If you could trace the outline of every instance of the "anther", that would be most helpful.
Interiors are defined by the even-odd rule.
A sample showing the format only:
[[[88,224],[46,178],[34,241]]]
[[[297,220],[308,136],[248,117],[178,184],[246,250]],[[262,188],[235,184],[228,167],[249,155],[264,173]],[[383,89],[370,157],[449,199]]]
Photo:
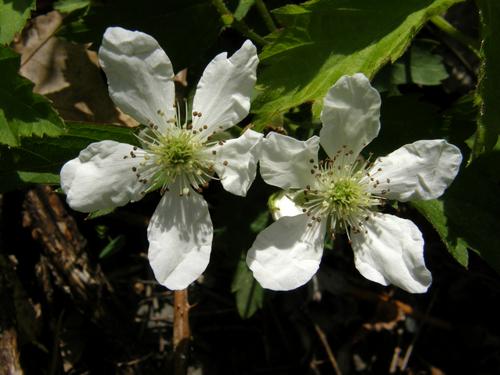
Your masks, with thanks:
[[[132,167],[132,171],[135,172],[137,171],[137,168],[136,167]]]
[[[214,155],[216,155],[217,151],[216,153],[216,150],[213,150],[212,153]]]
[[[207,125],[203,125],[203,129],[208,129],[208,126]]]
[[[388,177],[386,181],[388,182],[386,183],[390,183],[390,179]]]
[[[224,162],[223,160],[223,165],[226,166],[228,165],[228,161],[226,159]]]
[[[314,159],[310,159],[309,161],[310,163],[314,163]]]

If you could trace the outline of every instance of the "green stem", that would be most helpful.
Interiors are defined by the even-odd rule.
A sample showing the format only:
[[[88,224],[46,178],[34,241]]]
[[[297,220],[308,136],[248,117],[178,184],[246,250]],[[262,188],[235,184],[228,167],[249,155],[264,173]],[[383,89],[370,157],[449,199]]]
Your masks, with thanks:
[[[266,6],[263,0],[255,0],[255,4],[258,10],[261,15],[266,26],[270,32],[273,32],[277,30],[276,24],[274,22],[271,15]]]
[[[223,22],[225,26],[234,28],[257,44],[261,46],[268,44],[268,42],[262,37],[249,28],[244,21],[237,20],[232,13],[226,6],[222,0],[212,0],[212,3],[220,15]]]
[[[435,16],[430,19],[431,22],[441,30],[458,41],[462,44],[467,47],[480,59],[479,44],[477,41],[470,37],[466,35],[449,23],[444,17],[440,16]]]
[[[467,163],[470,164],[470,163],[484,152],[485,138],[485,136],[486,132],[481,118],[478,118],[477,123],[478,123],[476,131],[474,137],[473,146],[472,144],[471,153],[469,159]]]

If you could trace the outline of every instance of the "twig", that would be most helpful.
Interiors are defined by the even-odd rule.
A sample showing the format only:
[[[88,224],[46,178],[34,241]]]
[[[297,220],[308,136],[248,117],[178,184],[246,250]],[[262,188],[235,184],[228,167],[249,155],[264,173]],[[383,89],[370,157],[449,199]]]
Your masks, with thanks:
[[[221,19],[225,26],[234,28],[257,44],[263,46],[269,43],[262,37],[249,28],[244,21],[241,21],[235,18],[231,11],[227,8],[223,1],[224,0],[212,0],[213,5],[221,16]]]
[[[441,30],[462,44],[468,48],[480,59],[479,44],[477,41],[470,37],[464,34],[447,21],[444,17],[440,16],[435,16],[430,19],[431,22]]]
[[[187,289],[174,291],[174,310],[173,333],[174,363],[174,375],[185,375],[187,372],[187,359],[190,341],[189,311],[190,307],[188,300],[188,293]]]
[[[318,336],[326,352],[330,362],[334,370],[336,375],[342,375],[342,373],[339,367],[332,350],[327,340],[326,336],[319,326],[316,324],[314,324],[315,329]]]
[[[270,32],[273,32],[277,30],[277,28],[273,20],[271,15],[266,6],[263,0],[255,0],[255,4],[258,10],[261,15],[266,26]]]

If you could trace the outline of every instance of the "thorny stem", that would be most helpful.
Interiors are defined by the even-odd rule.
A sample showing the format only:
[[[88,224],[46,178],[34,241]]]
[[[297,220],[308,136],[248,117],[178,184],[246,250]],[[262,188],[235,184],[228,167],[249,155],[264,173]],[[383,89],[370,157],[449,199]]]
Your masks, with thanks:
[[[431,22],[441,30],[468,48],[480,59],[479,45],[477,41],[470,37],[466,35],[449,23],[444,17],[440,16],[435,16],[430,19]]]
[[[268,42],[262,37],[249,28],[244,21],[237,20],[232,13],[226,6],[222,0],[212,0],[212,3],[220,15],[223,22],[225,26],[234,28],[257,44],[261,46],[268,44]]]
[[[277,30],[276,24],[274,22],[271,15],[266,6],[263,0],[255,0],[255,4],[258,10],[261,15],[266,26],[270,32],[273,32]]]
[[[174,310],[173,333],[174,363],[174,375],[186,375],[187,371],[187,359],[189,348],[191,333],[190,335],[189,316],[189,311],[190,307],[188,300],[188,293],[187,289],[174,291]]]

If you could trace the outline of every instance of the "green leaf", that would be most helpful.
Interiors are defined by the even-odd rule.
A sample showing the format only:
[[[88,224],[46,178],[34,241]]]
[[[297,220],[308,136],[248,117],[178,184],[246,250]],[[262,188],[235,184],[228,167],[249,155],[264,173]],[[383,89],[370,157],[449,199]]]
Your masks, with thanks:
[[[242,257],[238,263],[231,287],[231,291],[235,294],[237,309],[240,316],[244,319],[250,318],[257,310],[261,308],[263,304],[264,292],[262,288],[254,278],[245,261],[245,257]]]
[[[56,138],[24,138],[19,147],[12,147],[4,145],[0,145],[0,182],[0,192],[10,191],[30,183],[38,183],[55,184],[59,182],[59,171],[65,162],[78,156],[79,152],[93,142],[109,139],[125,143],[138,144],[132,129],[111,125],[102,125],[75,123],[67,123],[67,128],[64,134]]]
[[[236,9],[233,13],[234,17],[238,20],[242,20],[246,15],[255,2],[255,0],[240,0]]]
[[[376,76],[373,84],[379,92],[389,91],[391,93],[399,93],[396,86],[403,84],[414,83],[420,85],[428,86],[439,85],[448,75],[441,56],[431,53],[435,43],[430,43],[426,41],[419,41],[414,43],[408,51],[399,59],[394,64],[385,66]]]
[[[0,45],[9,44],[14,38],[15,34],[21,31],[31,14],[31,11],[35,9],[36,0],[0,0]]]
[[[19,147],[21,138],[25,137],[60,136],[64,131],[64,124],[56,112],[51,106],[49,101],[42,96],[32,92],[33,84],[25,78],[20,77],[17,73],[19,66],[19,57],[9,49],[0,47],[0,144]]]
[[[259,130],[268,122],[292,108],[303,103],[322,99],[330,87],[341,75],[362,72],[371,78],[385,63],[396,61],[404,52],[418,31],[432,16],[442,13],[449,7],[464,0],[389,0],[382,2],[370,0],[312,0],[300,5],[288,5],[273,11],[279,22],[285,28],[269,36],[270,45],[266,46],[260,56],[262,68],[259,77],[259,94],[254,101],[252,109],[257,115],[256,125]]]
[[[448,75],[443,63],[441,56],[432,53],[430,49],[421,43],[412,46],[410,50],[410,63],[411,81],[416,84],[429,86],[436,85],[440,85],[442,80],[446,79]]]
[[[468,267],[468,252],[467,248],[470,247],[465,240],[450,231],[449,220],[444,211],[444,204],[442,200],[432,200],[428,201],[412,201],[411,204],[414,207],[429,221],[436,231],[452,256],[464,267]]]
[[[269,221],[270,216],[268,211],[266,210],[262,212],[256,217],[256,218],[250,225],[250,230],[254,233],[258,233],[262,231],[267,225]]]
[[[91,4],[91,0],[59,0],[54,3],[54,9],[62,13],[70,13],[75,11],[84,9],[90,6]]]
[[[478,119],[478,126],[476,138],[473,147],[472,158],[487,150],[492,150],[497,142],[500,131],[500,107],[498,104],[498,98],[500,98],[500,50],[498,47],[498,41],[500,38],[500,2],[497,0],[478,0],[477,3],[480,9],[482,32],[481,58],[482,57],[476,101],[480,104],[480,115]]]
[[[86,220],[92,220],[100,217],[105,216],[115,211],[116,208],[114,207],[112,208],[107,208],[91,212],[88,215],[85,219]]]
[[[123,235],[118,235],[117,237],[111,240],[99,254],[99,259],[103,259],[117,252],[123,248],[125,244],[126,240],[125,241],[126,237]]]
[[[474,250],[478,252],[490,266],[500,273],[500,222],[498,218],[500,210],[500,197],[497,190],[500,185],[500,175],[497,170],[500,163],[500,151],[495,151],[480,156],[461,172],[442,199],[444,212],[449,230],[448,235],[459,235]]]

